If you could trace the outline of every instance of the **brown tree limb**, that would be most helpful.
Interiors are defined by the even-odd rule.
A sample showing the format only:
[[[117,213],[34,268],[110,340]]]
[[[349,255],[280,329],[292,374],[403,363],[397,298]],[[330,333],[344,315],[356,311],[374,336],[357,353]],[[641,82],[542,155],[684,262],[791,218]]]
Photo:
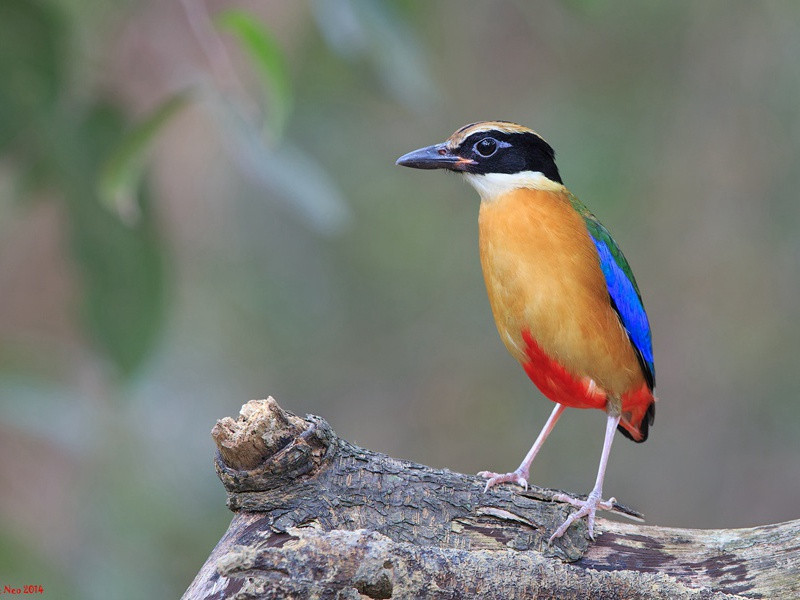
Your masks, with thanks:
[[[237,421],[226,417],[211,432],[218,447],[216,470],[228,492],[228,507],[236,513],[229,528],[185,594],[183,599],[264,598],[373,599],[404,598],[558,598],[691,599],[800,598],[800,521],[747,529],[719,530],[688,530],[628,524],[598,519],[596,543],[587,541],[585,522],[576,523],[564,536],[548,546],[548,535],[567,515],[572,507],[551,500],[556,490],[502,486],[483,494],[483,479],[395,459],[340,440],[324,419],[310,415],[304,419],[282,410],[272,398],[245,404]],[[624,506],[616,506],[617,512],[637,514]]]

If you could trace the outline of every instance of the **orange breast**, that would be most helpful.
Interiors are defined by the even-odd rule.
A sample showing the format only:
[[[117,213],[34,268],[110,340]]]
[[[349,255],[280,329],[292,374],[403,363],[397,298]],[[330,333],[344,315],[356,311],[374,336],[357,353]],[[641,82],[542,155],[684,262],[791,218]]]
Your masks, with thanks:
[[[578,407],[600,407],[606,396],[619,402],[626,393],[642,388],[644,378],[629,339],[609,301],[607,290],[594,245],[580,215],[571,206],[565,194],[531,189],[518,189],[491,201],[482,201],[480,211],[480,255],[489,298],[500,336],[512,355],[524,366],[543,393],[555,401]],[[548,361],[563,368],[565,373],[579,387],[574,389],[556,380],[544,385],[532,375],[531,345],[524,338],[528,332],[537,349]]]

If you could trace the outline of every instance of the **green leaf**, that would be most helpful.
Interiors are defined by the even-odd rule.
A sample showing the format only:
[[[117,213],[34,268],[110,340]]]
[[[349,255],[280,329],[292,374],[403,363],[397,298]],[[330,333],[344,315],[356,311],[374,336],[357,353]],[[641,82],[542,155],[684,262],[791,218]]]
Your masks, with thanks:
[[[142,203],[142,215],[138,228],[125,226],[105,210],[74,229],[74,250],[83,272],[84,319],[88,328],[99,346],[125,376],[131,375],[150,352],[162,322],[164,291],[164,269],[162,244],[154,225],[147,196],[143,194],[138,200]]]
[[[292,105],[292,87],[287,63],[284,54],[275,39],[262,23],[244,11],[232,9],[219,13],[215,19],[220,27],[231,32],[249,55],[269,97],[268,123],[276,139],[282,136]]]
[[[0,0],[0,39],[2,43],[0,54],[0,125],[0,152],[48,109],[52,106],[62,84],[66,55],[64,48],[65,27],[62,17],[53,6],[34,0],[16,1]]]
[[[141,211],[139,219],[135,226],[126,225],[98,201],[96,184],[99,171],[109,153],[121,144],[124,136],[125,122],[118,110],[105,104],[92,108],[84,120],[60,121],[61,130],[52,132],[52,143],[59,157],[60,171],[70,228],[70,239],[73,258],[77,265],[83,303],[82,315],[85,326],[97,348],[123,377],[130,377],[150,353],[160,332],[163,320],[166,279],[165,274],[166,254],[146,185],[139,186],[134,198]]]
[[[141,208],[136,201],[136,197],[143,172],[147,153],[156,137],[173,117],[189,102],[189,92],[181,92],[170,96],[140,122],[126,133],[110,154],[101,170],[97,187],[102,204],[116,213],[125,224],[134,225],[141,216]]]

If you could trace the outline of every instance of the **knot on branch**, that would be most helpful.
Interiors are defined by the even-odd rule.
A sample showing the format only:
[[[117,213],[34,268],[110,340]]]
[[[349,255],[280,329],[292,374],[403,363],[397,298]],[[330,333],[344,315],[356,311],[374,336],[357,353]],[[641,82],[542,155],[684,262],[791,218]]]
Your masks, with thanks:
[[[323,419],[310,415],[305,419],[281,408],[273,397],[260,400],[252,400],[243,406],[237,420],[227,417],[218,421],[210,433],[218,448],[215,464],[218,475],[229,492],[264,491],[282,485],[288,479],[293,479],[312,472],[329,456],[335,443],[335,435],[328,424]]]

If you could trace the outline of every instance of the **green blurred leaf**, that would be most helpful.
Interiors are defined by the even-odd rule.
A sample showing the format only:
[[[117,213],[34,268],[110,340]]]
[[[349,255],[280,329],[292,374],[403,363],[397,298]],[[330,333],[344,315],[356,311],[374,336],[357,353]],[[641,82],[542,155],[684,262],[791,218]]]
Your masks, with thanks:
[[[132,225],[137,223],[141,215],[141,208],[135,200],[142,176],[147,152],[152,145],[155,138],[165,126],[189,101],[189,93],[184,91],[170,96],[140,122],[126,133],[111,153],[101,170],[98,182],[98,192],[102,204],[116,213],[125,224]]]
[[[128,226],[102,205],[96,194],[96,183],[99,171],[107,155],[120,144],[124,136],[125,122],[117,108],[101,105],[91,109],[84,120],[60,120],[62,130],[52,132],[52,142],[59,157],[61,177],[67,205],[72,254],[80,269],[84,323],[99,348],[123,376],[130,376],[149,354],[160,331],[163,318],[165,287],[165,253],[146,185],[140,186],[135,199],[142,213],[136,226]]]
[[[143,194],[139,197],[142,207],[142,218],[137,229],[125,226],[107,212],[91,215],[92,219],[74,228],[74,250],[83,271],[84,312],[87,326],[102,349],[125,376],[130,375],[149,354],[161,325],[163,308],[164,282],[162,244],[155,230],[147,195]]]
[[[274,38],[262,23],[245,11],[232,9],[221,12],[215,17],[218,25],[234,34],[253,62],[255,69],[259,75],[270,99],[270,109],[268,113],[268,122],[271,130],[277,139],[281,137],[292,107],[292,87],[287,63],[283,52]]]
[[[34,0],[0,0],[0,39],[3,47],[0,53],[0,152],[4,151],[8,144],[45,111],[51,107],[63,80],[64,61],[67,55],[63,52],[64,23],[51,5]]]

